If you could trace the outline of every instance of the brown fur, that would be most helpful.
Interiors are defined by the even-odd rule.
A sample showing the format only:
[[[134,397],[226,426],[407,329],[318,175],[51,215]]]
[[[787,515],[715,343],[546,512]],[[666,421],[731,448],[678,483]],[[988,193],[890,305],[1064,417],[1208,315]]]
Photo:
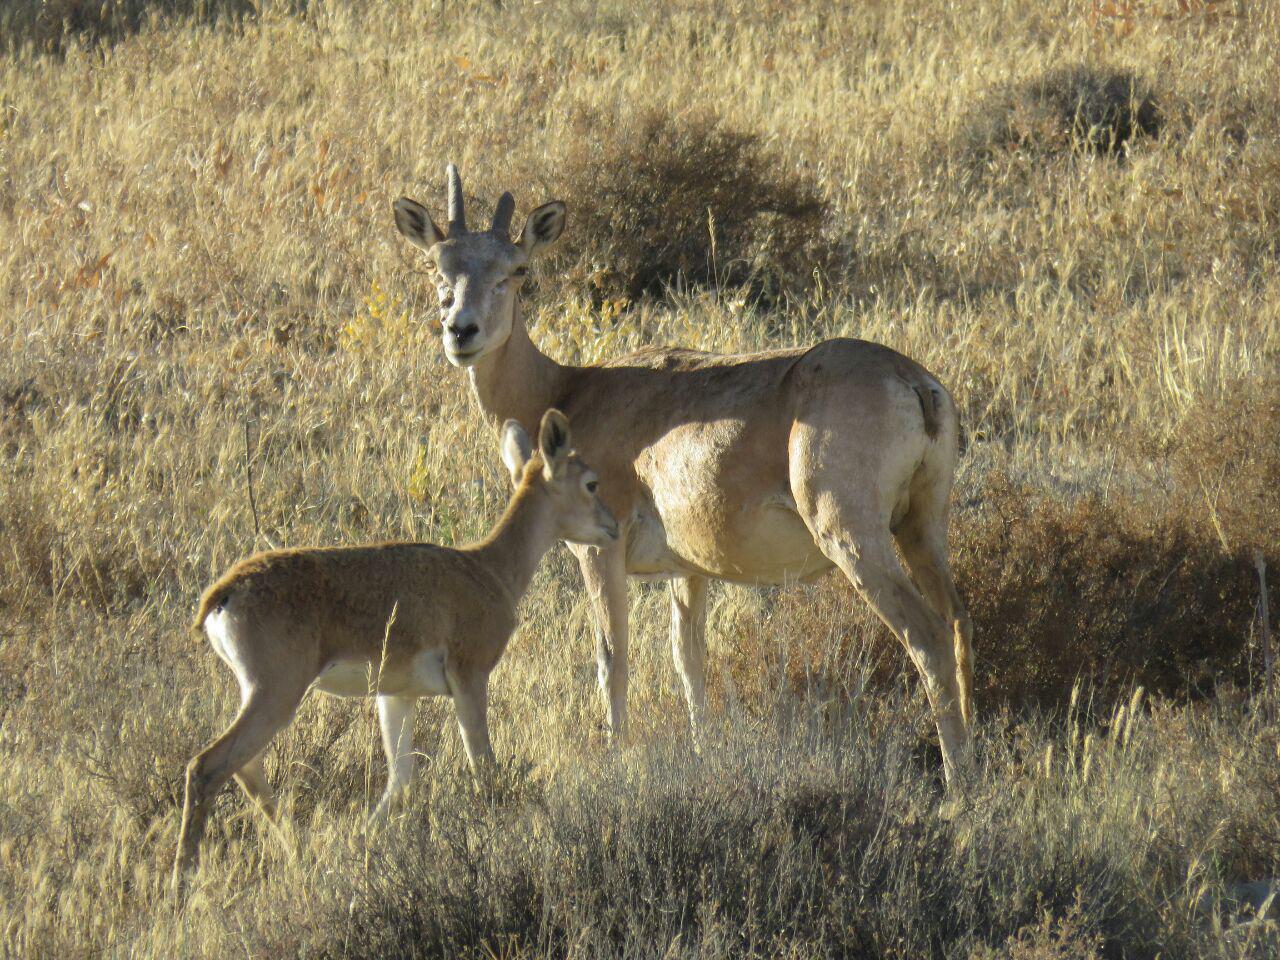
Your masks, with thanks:
[[[289,722],[299,702],[313,683],[319,690],[345,696],[377,695],[391,776],[380,813],[405,782],[411,754],[404,745],[406,711],[418,696],[452,696],[469,758],[477,768],[491,758],[486,712],[488,678],[504,651],[516,623],[516,607],[543,556],[559,538],[581,543],[605,543],[617,536],[617,524],[592,490],[596,475],[571,451],[568,421],[556,410],[542,417],[538,454],[518,424],[508,425],[503,450],[517,487],[502,518],[483,541],[456,549],[424,543],[388,543],[356,547],[298,548],[259,553],[238,562],[202,594],[195,622],[239,679],[244,705],[225,734],[198,755],[189,765],[182,831],[175,866],[175,883],[180,887],[185,866],[194,858],[210,799],[232,774],[269,813],[274,808],[260,758],[271,738]]]

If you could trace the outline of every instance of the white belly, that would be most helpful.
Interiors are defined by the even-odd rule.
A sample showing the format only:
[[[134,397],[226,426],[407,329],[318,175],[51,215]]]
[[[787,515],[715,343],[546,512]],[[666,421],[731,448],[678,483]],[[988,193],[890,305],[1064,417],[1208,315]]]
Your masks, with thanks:
[[[445,673],[446,650],[441,647],[421,651],[399,665],[377,663],[364,660],[339,660],[330,665],[315,681],[314,687],[322,692],[342,697],[362,697],[381,694],[414,697],[450,695]]]

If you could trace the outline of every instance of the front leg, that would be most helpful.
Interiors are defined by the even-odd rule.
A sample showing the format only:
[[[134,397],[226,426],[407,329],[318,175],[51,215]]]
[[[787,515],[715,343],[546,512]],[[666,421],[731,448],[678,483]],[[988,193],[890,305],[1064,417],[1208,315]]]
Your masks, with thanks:
[[[490,740],[487,715],[488,674],[463,678],[449,677],[455,711],[465,750],[474,775],[480,780],[484,779],[493,763],[494,756]]]
[[[599,686],[607,701],[610,734],[614,743],[620,743],[625,736],[627,725],[628,647],[628,597],[626,579],[624,537],[616,544],[603,548],[575,546],[573,550],[579,562],[592,607],[596,636],[596,650]]]
[[[706,615],[707,581],[704,577],[691,576],[670,580],[671,602],[671,640],[674,663],[682,680],[690,716],[691,732],[695,748],[700,748],[705,726],[705,699]]]
[[[413,738],[413,724],[417,698],[381,695],[377,699],[378,713],[384,751],[388,765],[388,783],[380,801],[370,818],[375,824],[384,821],[395,803],[405,791],[412,779],[415,765]]]

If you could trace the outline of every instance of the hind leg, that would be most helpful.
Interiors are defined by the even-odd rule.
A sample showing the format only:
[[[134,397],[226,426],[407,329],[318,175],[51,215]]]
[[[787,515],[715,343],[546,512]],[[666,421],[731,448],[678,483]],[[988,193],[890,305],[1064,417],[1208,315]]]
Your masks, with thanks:
[[[961,695],[954,647],[943,623],[914,586],[894,554],[887,537],[868,532],[860,536],[837,533],[822,534],[816,538],[821,549],[845,574],[854,586],[901,642],[923,679],[938,729],[947,783],[952,786],[969,761],[970,738],[961,710]]]
[[[223,734],[192,760],[187,769],[183,815],[175,861],[173,882],[176,890],[180,890],[186,869],[194,862],[204,830],[209,808],[215,796],[233,775],[250,766],[250,781],[253,782],[253,763],[277,733],[290,722],[307,687],[303,684],[294,689],[252,689],[247,694],[239,714]]]
[[[915,582],[934,610],[952,628],[962,716],[966,725],[973,723],[973,671],[972,628],[969,616],[955,586],[947,555],[947,522],[945,500],[940,509],[924,497],[918,500],[913,494],[912,508],[895,532],[896,541]]]
[[[933,406],[925,408],[921,391],[897,376],[862,380],[839,392],[833,388],[809,395],[794,419],[788,446],[789,478],[797,509],[821,553],[836,564],[904,646],[922,678],[935,717],[948,787],[958,784],[971,759],[970,733],[963,719],[956,649],[947,623],[929,603],[903,567],[894,548],[891,521],[897,507],[906,501],[908,515],[919,494],[932,490],[943,504],[949,491],[955,463],[954,418],[950,412],[940,421]]]
[[[277,811],[273,792],[265,772],[264,761],[265,751],[261,751],[233,776],[245,793],[262,811],[269,820],[275,821]]]
[[[937,725],[948,786],[956,783],[971,754],[968,729],[963,720],[955,649],[946,625],[907,575],[893,548],[889,517],[921,459],[919,453],[905,447],[891,448],[879,460],[864,450],[859,457],[850,456],[835,428],[808,424],[794,432],[791,463],[792,486],[799,512],[822,553],[838,567],[900,641],[922,677]]]

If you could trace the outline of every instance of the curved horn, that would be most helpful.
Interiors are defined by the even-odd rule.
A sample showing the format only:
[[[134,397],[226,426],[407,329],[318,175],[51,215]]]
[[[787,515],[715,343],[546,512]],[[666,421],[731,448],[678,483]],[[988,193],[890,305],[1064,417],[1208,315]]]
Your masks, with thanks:
[[[457,166],[451,163],[447,166],[448,184],[448,233],[452,235],[466,231],[462,186]]]
[[[504,192],[499,199],[494,215],[491,228],[493,232],[509,238],[510,227],[515,208],[515,201],[513,195],[509,192]]]

